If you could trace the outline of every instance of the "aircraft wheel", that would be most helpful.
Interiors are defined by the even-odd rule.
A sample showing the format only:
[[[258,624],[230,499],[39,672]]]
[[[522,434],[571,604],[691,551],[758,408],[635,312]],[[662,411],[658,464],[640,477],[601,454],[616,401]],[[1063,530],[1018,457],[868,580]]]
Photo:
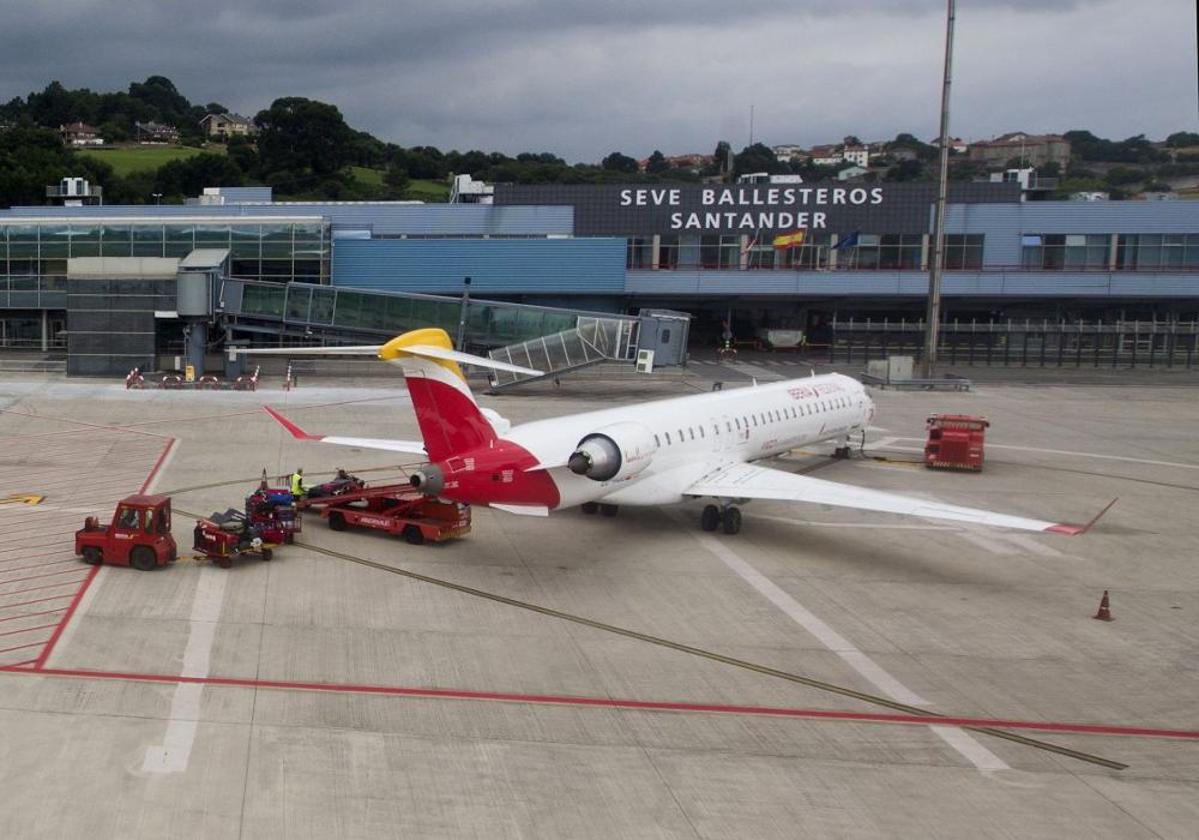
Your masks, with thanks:
[[[609,517],[615,517],[618,511],[618,505],[612,504],[600,504],[599,508],[602,516]]]
[[[599,510],[599,503],[595,502],[586,502],[581,505],[581,509],[584,514],[596,514]]]
[[[330,528],[335,531],[345,531],[347,527],[347,523],[344,514],[337,512],[332,512],[328,518],[328,523]]]
[[[721,521],[721,514],[719,509],[715,504],[711,504],[704,507],[701,516],[701,527],[703,531],[708,532],[716,531],[720,525]]]
[[[422,545],[425,541],[423,532],[418,526],[409,524],[403,529],[402,534],[403,538],[411,545]]]
[[[742,517],[740,510],[736,507],[729,506],[724,512],[722,519],[723,532],[728,535],[735,535],[741,531]]]
[[[156,559],[153,550],[145,546],[138,546],[133,549],[130,555],[130,564],[140,571],[151,571],[157,566]]]

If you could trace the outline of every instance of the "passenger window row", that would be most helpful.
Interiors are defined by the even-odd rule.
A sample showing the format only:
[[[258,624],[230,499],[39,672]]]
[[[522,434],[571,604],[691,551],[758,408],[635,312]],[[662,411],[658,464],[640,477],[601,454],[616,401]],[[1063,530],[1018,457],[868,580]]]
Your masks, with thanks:
[[[748,429],[782,421],[788,418],[797,419],[801,417],[836,409],[850,407],[850,399],[841,397],[809,404],[789,407],[782,409],[774,409],[754,415],[743,416],[726,422],[726,431],[732,434],[735,425],[736,430]],[[697,439],[706,439],[704,427],[700,425],[695,427],[678,428],[677,433],[679,444],[689,440],[693,441]],[[664,432],[661,436],[654,434],[655,446],[661,447],[663,437],[667,446],[673,445],[674,441],[670,432]],[[714,436],[718,436],[720,432],[719,424],[714,422],[712,426]]]

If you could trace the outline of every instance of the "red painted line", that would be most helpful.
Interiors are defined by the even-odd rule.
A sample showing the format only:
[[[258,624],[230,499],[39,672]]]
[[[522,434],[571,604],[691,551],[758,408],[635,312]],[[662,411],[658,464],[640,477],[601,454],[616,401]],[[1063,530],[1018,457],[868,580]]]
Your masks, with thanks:
[[[141,486],[139,493],[145,493],[165,461],[167,457],[177,442],[175,438],[171,437],[154,464],[149,474]]]
[[[29,576],[24,578],[20,578],[2,581],[0,581],[0,585],[11,583],[22,582],[28,580],[38,579],[77,572],[78,570],[74,569],[70,569],[64,571],[42,575]]]
[[[1147,737],[1199,740],[1199,731],[1149,727],[968,717],[936,717],[885,713],[664,701],[647,701],[611,698],[524,694],[443,689],[270,680],[229,677],[204,677],[52,668],[48,669],[16,671],[54,677],[178,684],[182,683],[241,688],[252,688],[461,700],[506,702],[539,705],[563,705],[648,711],[715,713],[853,722],[913,725],[942,725],[1027,730],[1065,734]]]
[[[75,593],[70,593],[62,595],[49,597],[11,604],[0,605],[0,609],[23,606],[39,603],[75,597]]]
[[[33,664],[36,660],[30,660],[25,661],[12,664],[12,665],[0,667],[0,671],[11,669],[20,669],[26,666]]]
[[[86,592],[100,570],[101,566],[93,566],[69,605],[65,613],[33,666],[34,670],[41,669],[50,655]]]
[[[2,649],[0,649],[0,653],[9,652],[14,650],[18,650],[32,647],[36,647],[44,644],[44,641],[40,641],[38,642],[24,645]]]
[[[46,629],[57,626],[56,622],[50,624],[11,631],[0,632],[0,637],[34,631],[37,630]]]
[[[5,597],[11,595],[20,594],[35,591],[40,591],[46,589],[64,587],[82,582],[85,578],[81,578],[76,581],[69,581],[32,587],[0,593],[0,597]],[[0,609],[3,609],[10,605],[3,605]]]
[[[50,610],[45,610],[37,612],[24,614],[2,618],[0,618],[0,623],[20,619],[52,614],[64,611],[66,607]]]

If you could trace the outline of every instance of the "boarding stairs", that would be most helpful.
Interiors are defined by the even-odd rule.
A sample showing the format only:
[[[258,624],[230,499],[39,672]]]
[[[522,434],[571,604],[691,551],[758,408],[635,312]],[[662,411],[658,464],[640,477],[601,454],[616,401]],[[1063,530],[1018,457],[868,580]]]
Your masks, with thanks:
[[[636,361],[640,323],[637,319],[629,318],[580,316],[575,328],[513,344],[490,351],[489,355],[491,359],[543,371],[540,375],[534,376],[504,371],[493,371],[490,375],[490,392],[495,392],[514,385],[556,378],[562,374],[610,361],[631,363]]]

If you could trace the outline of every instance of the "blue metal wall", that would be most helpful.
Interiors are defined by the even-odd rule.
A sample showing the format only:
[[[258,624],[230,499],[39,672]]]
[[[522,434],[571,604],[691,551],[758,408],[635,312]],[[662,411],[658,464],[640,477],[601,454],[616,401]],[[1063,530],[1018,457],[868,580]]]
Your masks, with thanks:
[[[625,286],[626,241],[618,238],[587,238],[583,239],[469,239],[337,240],[333,241],[332,282],[335,286],[385,290],[461,294],[463,277],[472,277],[472,293],[515,294],[621,294]]]
[[[1132,234],[1199,233],[1199,201],[1029,202],[1015,204],[950,205],[946,210],[946,232],[985,234],[983,266],[1016,266],[1022,264],[1021,234]]]

